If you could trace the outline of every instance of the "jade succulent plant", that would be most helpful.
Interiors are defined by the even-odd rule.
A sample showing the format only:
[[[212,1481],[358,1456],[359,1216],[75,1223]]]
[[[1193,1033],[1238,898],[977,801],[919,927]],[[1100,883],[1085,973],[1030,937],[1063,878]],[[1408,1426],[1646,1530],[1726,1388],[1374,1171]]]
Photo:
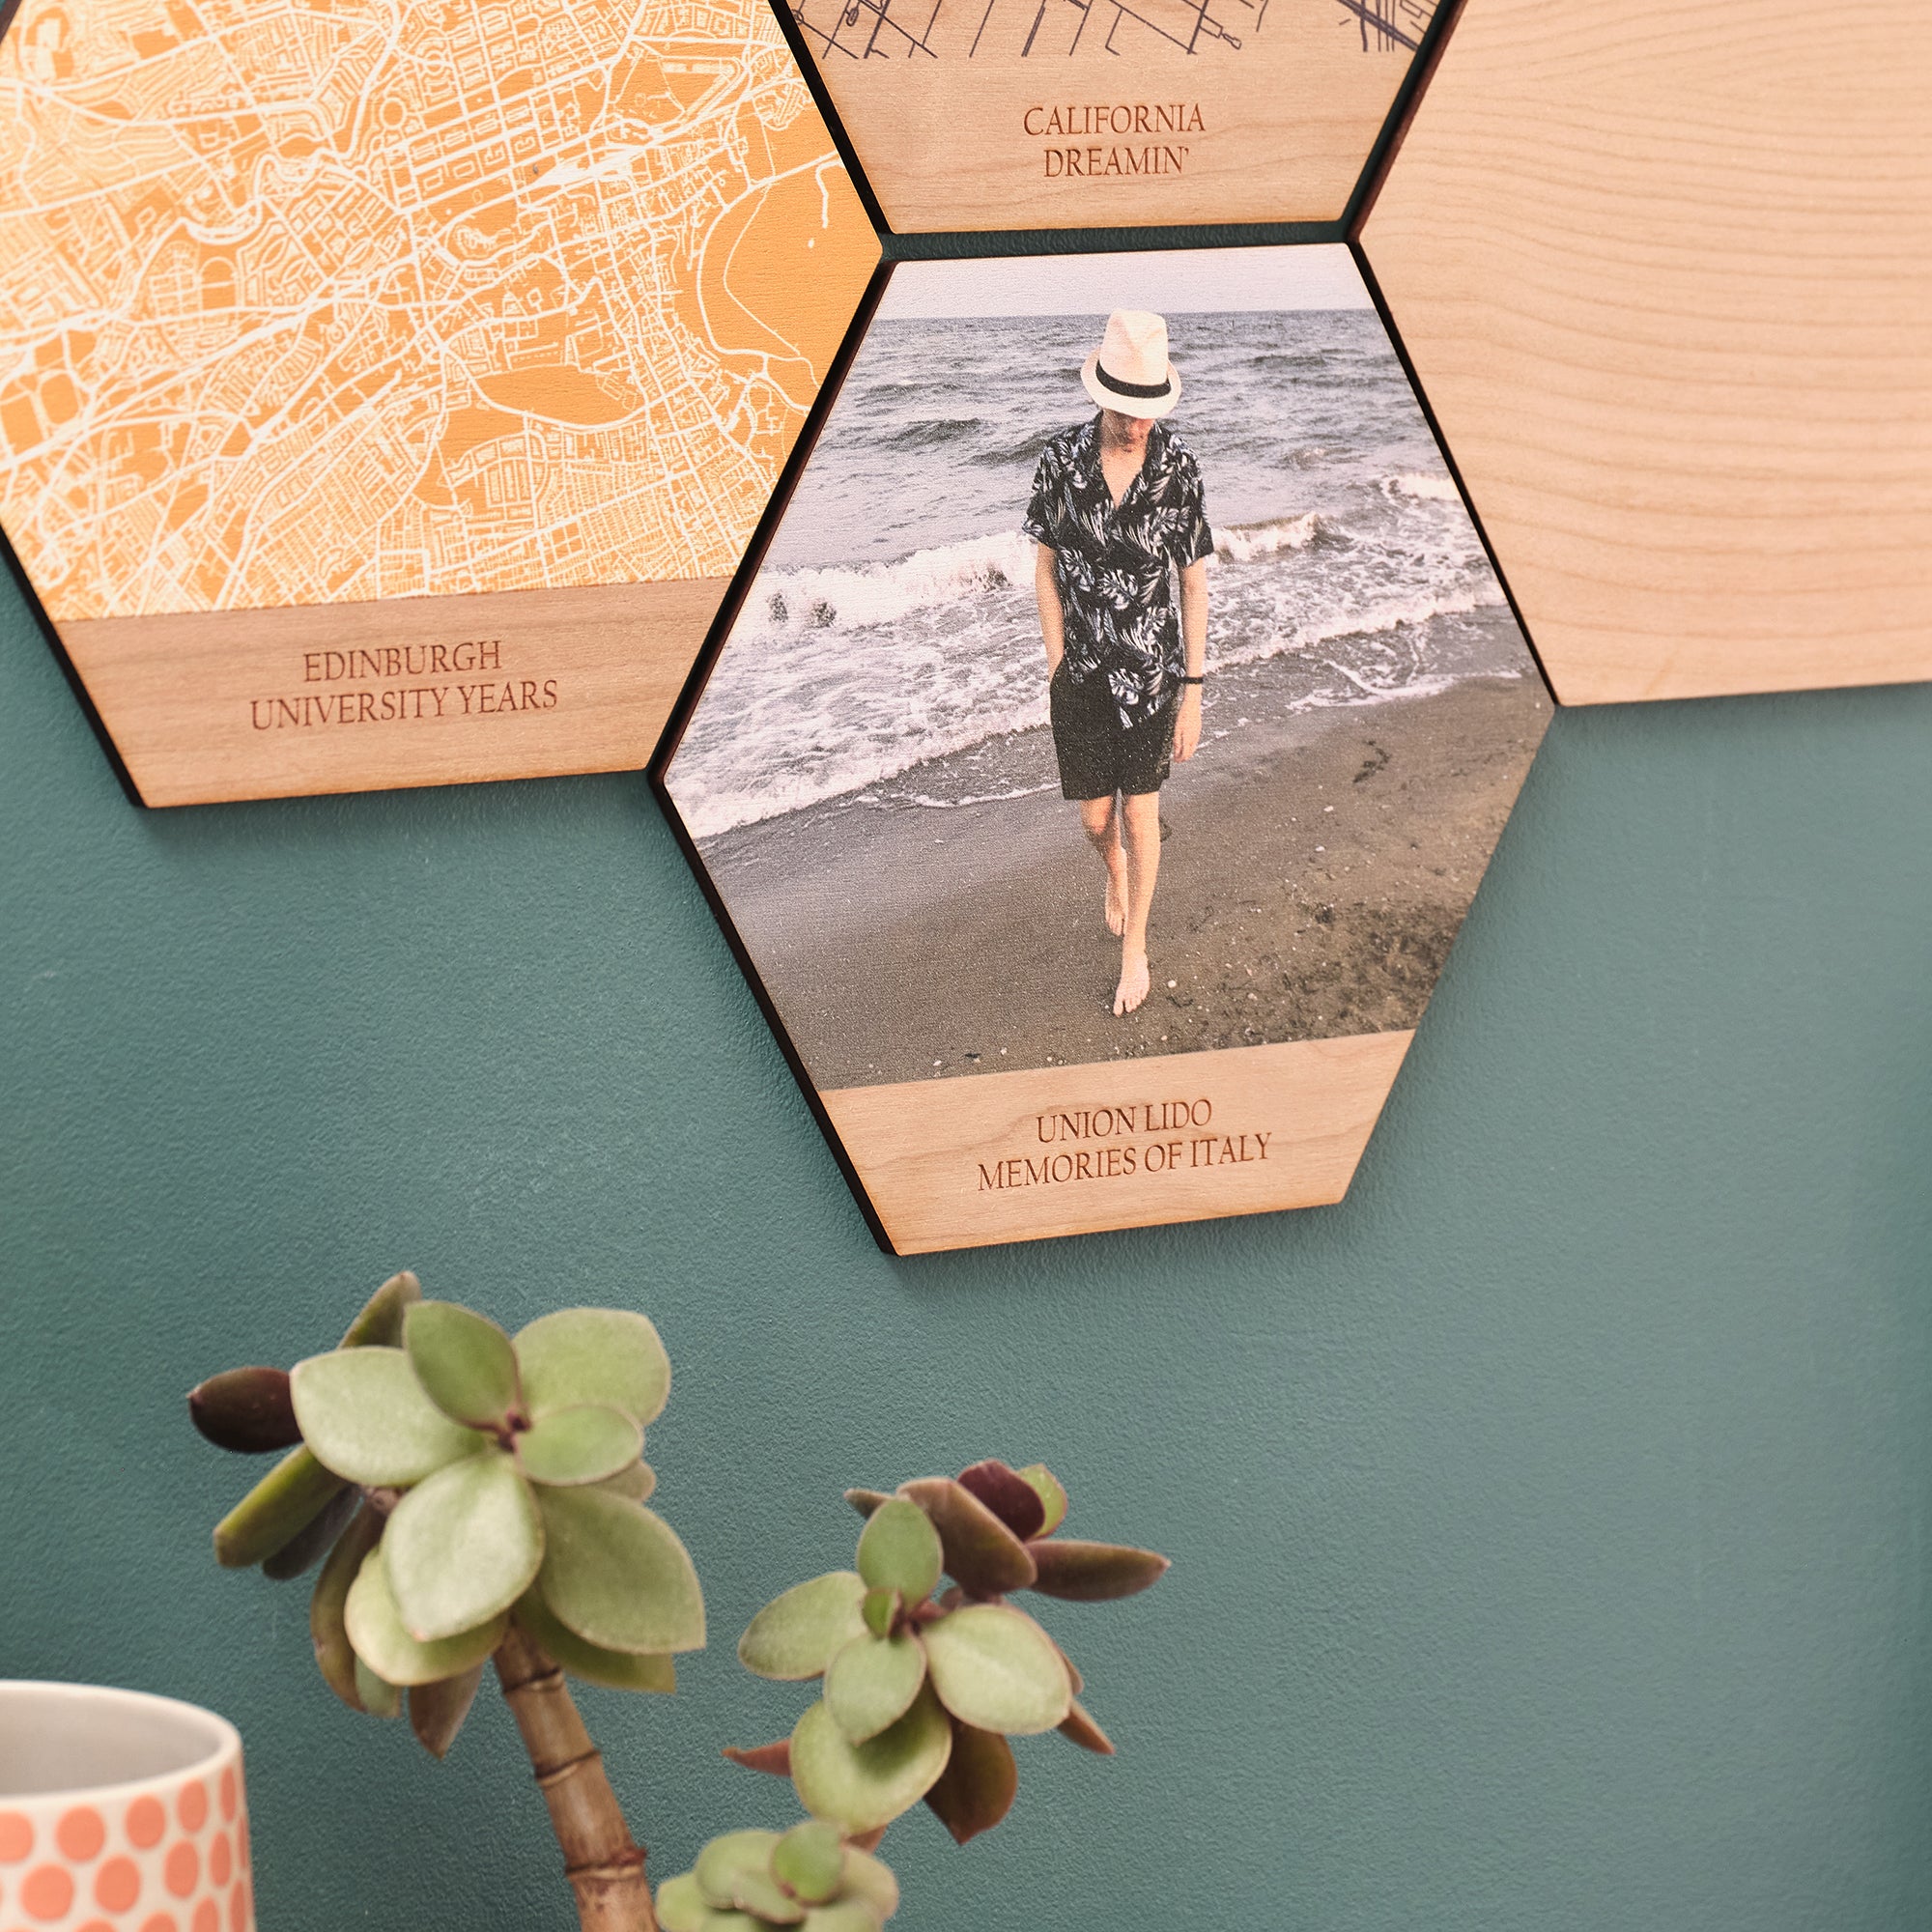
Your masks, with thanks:
[[[656,1511],[643,1434],[667,1403],[671,1369],[654,1324],[631,1310],[572,1308],[540,1317],[514,1335],[457,1303],[425,1300],[413,1275],[384,1282],[333,1350],[293,1366],[231,1369],[190,1392],[190,1416],[205,1437],[237,1454],[287,1453],[214,1529],[217,1561],[287,1580],[318,1565],[310,1628],[321,1676],[351,1711],[399,1717],[436,1758],[449,1751],[491,1665],[514,1713],[588,1932],[745,1932],[759,1926],[801,1926],[808,1932],[876,1932],[898,1907],[898,1886],[874,1852],[887,1825],[923,1799],[961,1844],[1004,1818],[1018,1787],[1010,1738],[1054,1730],[1102,1755],[1114,1747],[1079,1703],[1080,1675],[1040,1624],[1007,1600],[1020,1590],[1083,1602],[1129,1596],[1158,1579],[1168,1562],[1149,1550],[1060,1538],[1067,1497],[1048,1470],[982,1461],[960,1475],[846,1493],[866,1518],[853,1567],[788,1589],[755,1617],[738,1646],[743,1663],[765,1678],[824,1683],[787,1740],[725,1755],[790,1779],[810,1818],[790,1831],[726,1832],[653,1899],[637,1846],[565,1681],[666,1693],[677,1688],[673,1657],[705,1644],[704,1599],[685,1546]]]
[[[834,1571],[789,1589],[759,1612],[739,1641],[739,1659],[757,1675],[783,1681],[822,1680],[823,1691],[783,1743],[734,1755],[751,1767],[787,1772],[809,1811],[854,1833],[877,1832],[923,1798],[961,1844],[1004,1819],[1017,1790],[1017,1766],[1009,1739],[1057,1730],[1089,1750],[1111,1755],[1115,1747],[1077,1700],[1084,1685],[1076,1668],[1041,1625],[1006,1599],[1019,1590],[1086,1602],[1122,1598],[1148,1588],[1169,1568],[1167,1558],[1137,1548],[1056,1538],[1067,1511],[1066,1492],[1042,1464],[1019,1470],[986,1460],[952,1479],[919,1479],[895,1494],[853,1489],[846,1496],[867,1519],[851,1570]]]

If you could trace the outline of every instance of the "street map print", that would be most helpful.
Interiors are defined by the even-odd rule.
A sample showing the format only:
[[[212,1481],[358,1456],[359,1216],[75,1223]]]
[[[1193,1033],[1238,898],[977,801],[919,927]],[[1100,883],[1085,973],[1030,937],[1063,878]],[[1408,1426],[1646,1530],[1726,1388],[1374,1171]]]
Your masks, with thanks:
[[[727,576],[734,569],[832,355],[877,245],[764,0],[520,8],[457,0],[26,0],[0,48],[0,519],[55,622]]]

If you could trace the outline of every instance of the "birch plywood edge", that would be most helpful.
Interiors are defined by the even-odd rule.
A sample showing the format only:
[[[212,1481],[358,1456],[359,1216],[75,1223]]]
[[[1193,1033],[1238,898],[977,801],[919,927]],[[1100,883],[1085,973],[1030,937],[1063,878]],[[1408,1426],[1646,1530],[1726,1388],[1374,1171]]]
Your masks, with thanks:
[[[1130,8],[1115,0],[775,0],[790,11],[796,41],[815,67],[888,222],[900,232],[1341,219],[1435,11],[1435,0],[1162,0]]]
[[[647,758],[877,265],[878,242],[775,19],[760,0],[634,13],[608,1],[403,16],[395,0],[301,0],[270,15],[243,1],[25,0],[0,43],[0,519],[24,574],[144,802],[165,805],[637,767]]]
[[[1208,1051],[1146,1063],[1109,1063],[825,1092],[819,1097],[895,1253],[911,1254],[1332,1204],[1344,1197],[1412,1037],[1403,1032]]]
[[[1925,145],[1932,53],[1920,0],[1829,9],[1809,0],[1737,0],[1714,9],[1668,0],[1467,0],[1359,236],[1363,249],[1560,700],[1585,703],[1919,680],[1932,675],[1932,175]]]

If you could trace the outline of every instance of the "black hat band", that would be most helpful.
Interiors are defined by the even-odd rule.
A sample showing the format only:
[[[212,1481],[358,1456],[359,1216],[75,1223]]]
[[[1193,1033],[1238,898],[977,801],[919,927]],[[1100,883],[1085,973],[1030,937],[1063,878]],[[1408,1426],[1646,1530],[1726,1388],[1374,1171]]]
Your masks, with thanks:
[[[1147,400],[1165,398],[1173,392],[1171,379],[1152,384],[1129,384],[1114,378],[1096,358],[1094,374],[1097,380],[1109,391],[1124,398]]]

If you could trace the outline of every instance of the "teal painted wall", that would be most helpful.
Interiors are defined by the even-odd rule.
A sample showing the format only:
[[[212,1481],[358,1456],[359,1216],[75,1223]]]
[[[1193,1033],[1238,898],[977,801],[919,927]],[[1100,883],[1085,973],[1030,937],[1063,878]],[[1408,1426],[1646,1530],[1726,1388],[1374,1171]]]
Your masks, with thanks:
[[[148,815],[128,807],[22,611],[0,614],[0,1672],[120,1681],[210,1702],[240,1721],[251,1755],[264,1932],[571,1925],[541,1816],[499,1708],[485,1706],[446,1767],[334,1706],[307,1664],[303,1592],[214,1571],[206,1539],[239,1470],[189,1435],[180,1397],[204,1371],[325,1346],[362,1293],[399,1264],[514,1322],[562,1299],[635,1301],[660,1321],[678,1378],[651,1455],[706,1582],[716,1635],[675,1700],[583,1699],[662,1874],[713,1828],[782,1816],[783,1789],[723,1765],[716,1747],[778,1734],[802,1699],[738,1671],[730,1639],[767,1594],[842,1558],[855,1528],[838,1490],[953,1467],[986,1450],[1061,1470],[1088,1532],[1143,1538],[1175,1555],[1172,1577],[1133,1605],[1055,1614],[1123,1752],[1101,1764],[1050,1738],[1027,1745],[1014,1821],[962,1854],[921,1812],[895,1834],[911,1928],[1426,1928],[1890,1929],[1932,1923],[1932,1649],[1927,1640],[1932,1403],[1931,688],[1559,716],[1350,1202],[1330,1211],[900,1264],[873,1249],[641,782],[623,777]]]

